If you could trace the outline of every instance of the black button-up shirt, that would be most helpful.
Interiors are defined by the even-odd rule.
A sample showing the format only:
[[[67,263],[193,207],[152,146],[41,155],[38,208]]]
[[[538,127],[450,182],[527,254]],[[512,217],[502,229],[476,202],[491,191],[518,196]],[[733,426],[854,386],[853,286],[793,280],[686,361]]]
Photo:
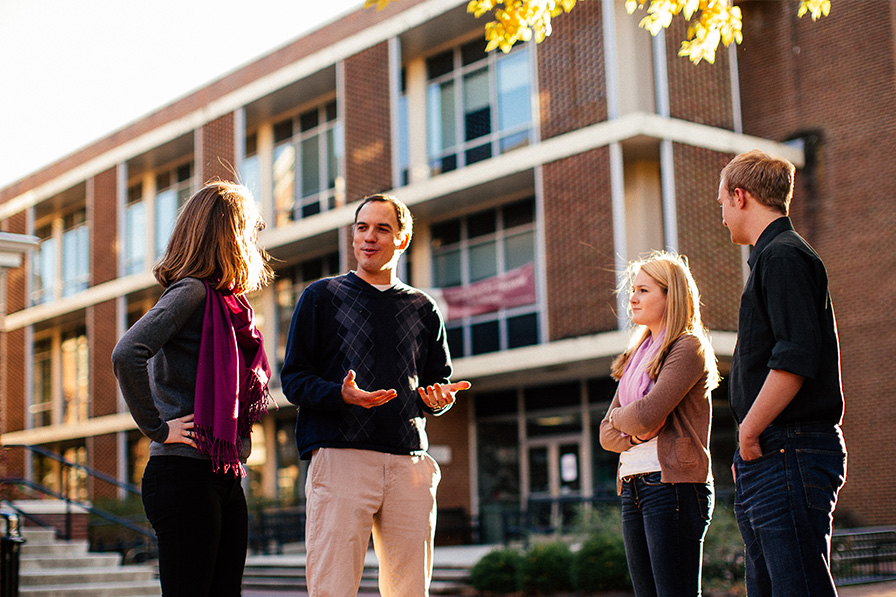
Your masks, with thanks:
[[[770,370],[779,369],[805,377],[805,381],[794,398],[775,420],[776,425],[794,422],[840,422],[843,414],[843,396],[841,386],[839,348],[834,312],[829,293],[827,273],[821,259],[806,241],[795,232],[789,218],[781,217],[768,225],[759,238],[748,260],[751,271],[743,292],[739,312],[738,335],[729,378],[729,402],[737,422],[742,422],[756,398]]]

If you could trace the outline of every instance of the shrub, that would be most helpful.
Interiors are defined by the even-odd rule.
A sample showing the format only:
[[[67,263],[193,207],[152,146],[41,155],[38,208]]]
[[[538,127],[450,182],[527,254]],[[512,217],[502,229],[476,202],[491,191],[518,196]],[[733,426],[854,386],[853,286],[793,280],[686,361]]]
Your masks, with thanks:
[[[576,590],[591,593],[602,591],[631,588],[622,536],[612,534],[608,532],[600,532],[591,536],[573,556],[571,568],[572,583]]]
[[[504,593],[515,592],[517,588],[518,577],[522,556],[519,552],[513,549],[500,549],[487,554],[475,564],[470,573],[470,580],[473,587],[478,591],[499,592]]]
[[[559,592],[571,590],[570,568],[572,559],[572,554],[568,546],[560,540],[533,546],[525,555],[521,564],[519,579],[519,587],[526,593],[547,594],[552,595]]]

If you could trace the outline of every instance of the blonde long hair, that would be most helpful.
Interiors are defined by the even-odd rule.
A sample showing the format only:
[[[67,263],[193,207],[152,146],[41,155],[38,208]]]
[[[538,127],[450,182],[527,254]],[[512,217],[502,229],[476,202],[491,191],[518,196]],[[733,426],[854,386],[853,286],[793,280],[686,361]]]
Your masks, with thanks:
[[[256,246],[256,235],[264,226],[250,192],[245,186],[222,180],[212,180],[189,199],[178,216],[165,253],[153,268],[153,273],[159,283],[165,288],[182,279],[188,277],[217,281],[216,290],[229,290],[236,294],[257,290],[274,279],[267,253]]]
[[[715,355],[701,319],[699,291],[690,271],[686,257],[663,251],[657,251],[645,258],[631,263],[627,268],[623,286],[620,290],[631,291],[634,279],[641,270],[649,276],[666,292],[664,331],[661,346],[645,368],[649,376],[655,380],[672,344],[683,334],[694,335],[700,342],[700,354],[704,357],[707,374],[707,384],[710,390],[718,386],[719,378]],[[647,326],[638,326],[627,349],[613,361],[610,373],[615,380],[620,379],[630,358],[651,333]]]

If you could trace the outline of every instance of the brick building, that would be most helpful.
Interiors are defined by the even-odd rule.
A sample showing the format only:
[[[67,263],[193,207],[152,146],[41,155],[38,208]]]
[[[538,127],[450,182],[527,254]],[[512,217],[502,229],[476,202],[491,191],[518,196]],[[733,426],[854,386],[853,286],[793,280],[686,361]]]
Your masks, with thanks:
[[[868,11],[859,3],[835,2],[832,14],[819,22],[797,19],[791,3],[743,1],[745,41],[737,50],[721,51],[715,65],[694,65],[676,56],[683,25],[652,39],[616,0],[582,2],[554,23],[554,34],[541,45],[522,44],[509,53],[484,53],[481,23],[465,12],[466,0],[400,0],[381,12],[358,9],[0,191],[2,231],[38,236],[41,245],[27,265],[4,274],[6,314],[0,342],[1,441],[40,446],[119,478],[139,482],[148,447],[123,406],[108,359],[118,338],[161,293],[149,270],[163,250],[178,208],[206,179],[237,176],[252,188],[269,225],[259,240],[276,259],[277,281],[251,300],[261,316],[271,362],[280,364],[292,309],[307,282],[352,268],[349,231],[356,201],[370,192],[389,191],[406,201],[417,218],[414,240],[401,265],[404,281],[432,291],[444,304],[456,375],[475,384],[452,411],[428,424],[433,454],[444,469],[439,506],[469,512],[485,540],[500,539],[508,514],[525,509],[547,525],[568,520],[577,501],[613,496],[616,457],[600,449],[596,431],[614,390],[608,365],[626,344],[624,300],[616,295],[617,273],[626,261],[652,249],[671,248],[687,255],[703,295],[704,313],[724,373],[730,363],[747,251],[731,244],[715,204],[719,170],[734,154],[757,147],[790,158],[799,168],[793,218],[827,263],[840,325],[850,469],[838,514],[851,524],[894,524],[896,486],[884,469],[895,451],[885,432],[895,424],[887,393],[877,389],[896,368],[888,357],[896,346],[885,333],[865,342],[871,329],[885,329],[896,317],[887,293],[895,284],[886,243],[896,238],[896,216],[884,204],[877,179],[895,163],[893,11]],[[285,401],[276,378],[271,385],[279,406],[256,428],[248,483],[252,497],[301,504],[305,466],[294,450],[294,408]],[[729,492],[734,430],[723,383],[715,395],[712,445],[717,488]],[[57,466],[46,458],[8,450],[3,467],[55,489],[64,486]],[[73,479],[68,490],[93,500],[115,494],[84,479]],[[884,285],[868,302],[869,280]]]

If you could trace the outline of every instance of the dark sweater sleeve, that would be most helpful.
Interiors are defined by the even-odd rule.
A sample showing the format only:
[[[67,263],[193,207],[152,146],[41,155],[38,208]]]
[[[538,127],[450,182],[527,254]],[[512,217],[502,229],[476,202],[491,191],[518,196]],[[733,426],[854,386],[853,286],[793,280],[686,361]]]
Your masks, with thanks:
[[[122,394],[131,414],[141,431],[153,441],[163,443],[168,436],[168,425],[161,417],[152,395],[149,372],[149,360],[158,353],[167,342],[174,338],[197,309],[204,305],[206,294],[205,286],[201,281],[188,278],[174,284],[166,290],[155,306],[151,309],[121,337],[112,354],[112,363]]]
[[[341,392],[341,380],[337,382],[327,380],[318,373],[323,365],[320,361],[325,349],[327,335],[337,334],[334,326],[328,325],[316,286],[312,284],[302,293],[291,322],[281,376],[281,384],[284,394],[288,401],[301,407],[334,411],[339,410],[345,407]]]
[[[420,382],[420,386],[425,388],[430,385],[450,383],[450,377],[453,371],[447,342],[447,335],[443,320],[439,311],[433,302],[432,321],[431,328],[433,332],[430,336],[430,341]],[[426,412],[439,416],[449,411],[454,403],[436,411],[428,406],[418,397]]]
[[[649,432],[659,426],[668,415],[673,411],[705,373],[705,359],[699,352],[699,341],[695,336],[684,335],[674,343],[664,361],[654,387],[641,399],[619,409],[614,416],[614,423],[620,431],[633,436]]]

